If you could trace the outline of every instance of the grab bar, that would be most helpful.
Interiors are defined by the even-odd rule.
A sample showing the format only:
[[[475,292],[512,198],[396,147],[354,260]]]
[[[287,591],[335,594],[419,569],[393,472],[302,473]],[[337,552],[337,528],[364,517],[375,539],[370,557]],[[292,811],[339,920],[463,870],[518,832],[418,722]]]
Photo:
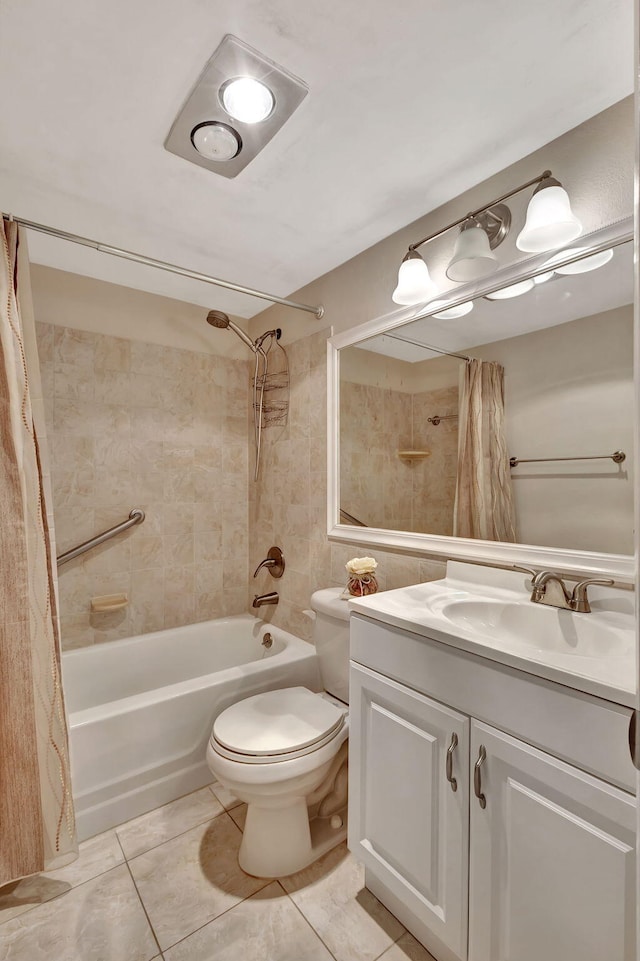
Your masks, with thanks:
[[[143,522],[145,518],[145,513],[143,509],[135,508],[131,510],[127,520],[93,537],[74,548],[63,553],[57,557],[57,566],[59,567],[76,557],[97,546],[103,543],[109,539],[135,525]]]

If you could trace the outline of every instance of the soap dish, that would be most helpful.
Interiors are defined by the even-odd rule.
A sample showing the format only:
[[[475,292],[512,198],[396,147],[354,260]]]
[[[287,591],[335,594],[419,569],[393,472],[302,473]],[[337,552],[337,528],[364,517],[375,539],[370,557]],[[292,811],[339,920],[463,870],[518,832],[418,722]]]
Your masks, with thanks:
[[[91,611],[94,613],[108,613],[120,610],[124,608],[128,605],[128,596],[124,593],[117,594],[98,596],[91,599]]]

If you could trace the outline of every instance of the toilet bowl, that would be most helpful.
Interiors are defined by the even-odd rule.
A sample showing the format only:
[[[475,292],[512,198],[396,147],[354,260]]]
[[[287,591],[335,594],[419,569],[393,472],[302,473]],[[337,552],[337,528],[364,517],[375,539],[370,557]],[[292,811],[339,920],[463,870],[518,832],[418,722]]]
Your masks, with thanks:
[[[348,609],[339,589],[326,589],[313,594],[314,634],[321,675],[327,690],[319,694],[302,687],[283,688],[246,698],[223,711],[215,721],[207,751],[208,767],[221,784],[249,806],[239,855],[240,867],[249,874],[260,877],[280,877],[301,870],[346,837],[348,718]]]

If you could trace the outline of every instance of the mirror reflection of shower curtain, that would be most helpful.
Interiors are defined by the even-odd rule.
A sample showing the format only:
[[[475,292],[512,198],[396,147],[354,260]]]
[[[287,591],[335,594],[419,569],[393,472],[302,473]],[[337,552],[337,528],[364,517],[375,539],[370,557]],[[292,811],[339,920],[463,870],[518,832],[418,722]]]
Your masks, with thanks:
[[[459,430],[457,475],[453,532],[454,536],[509,542],[516,542],[515,514],[506,441],[504,401],[504,368],[496,362],[483,362],[475,359],[464,364],[461,370],[459,401]]]
[[[31,301],[26,233],[13,222],[3,222],[0,268],[0,830],[0,886],[27,875],[58,868],[76,858],[77,849],[70,781],[67,728],[61,681],[60,652],[55,593],[55,552],[51,533],[50,488],[44,446],[44,410]]]

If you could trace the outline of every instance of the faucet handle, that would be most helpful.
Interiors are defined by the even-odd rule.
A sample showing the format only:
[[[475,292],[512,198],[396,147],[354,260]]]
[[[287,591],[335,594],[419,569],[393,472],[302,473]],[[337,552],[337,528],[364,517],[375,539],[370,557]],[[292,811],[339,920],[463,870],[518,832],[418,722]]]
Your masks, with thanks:
[[[269,550],[266,558],[260,562],[253,575],[254,579],[260,570],[265,567],[268,569],[272,577],[276,578],[280,578],[284,572],[285,568],[285,560],[282,550],[276,546],[272,546]]]
[[[590,613],[591,609],[588,597],[587,590],[588,586],[592,585],[613,586],[615,582],[613,579],[596,578],[587,578],[577,583],[574,588],[569,602],[571,608],[574,612],[585,613]]]
[[[533,578],[535,578],[538,572],[532,569],[525,567],[517,565],[512,565],[512,570],[516,571],[529,574]]]

